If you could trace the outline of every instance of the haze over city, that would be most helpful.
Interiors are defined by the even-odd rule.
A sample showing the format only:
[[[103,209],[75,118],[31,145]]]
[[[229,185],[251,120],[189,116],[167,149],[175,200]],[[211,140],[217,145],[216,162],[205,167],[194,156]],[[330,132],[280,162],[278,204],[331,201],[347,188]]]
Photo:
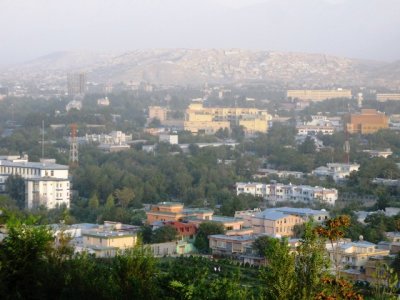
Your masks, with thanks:
[[[7,65],[27,61],[53,52],[73,50],[112,51],[120,52],[138,49],[161,48],[242,48],[247,49],[315,53],[321,53],[356,58],[391,61],[400,59],[400,19],[398,15],[400,8],[400,1],[392,0],[270,0],[237,0],[199,1],[195,0],[107,1],[101,0],[21,1],[1,0],[0,5],[0,25],[3,29],[0,33],[2,44],[0,48],[0,65]]]

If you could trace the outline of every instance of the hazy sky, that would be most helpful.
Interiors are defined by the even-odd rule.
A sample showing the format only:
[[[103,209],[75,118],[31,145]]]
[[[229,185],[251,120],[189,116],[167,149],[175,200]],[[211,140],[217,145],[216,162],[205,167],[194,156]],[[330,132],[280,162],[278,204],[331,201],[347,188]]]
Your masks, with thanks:
[[[92,50],[127,50],[149,48],[237,48],[326,53],[351,57],[389,60],[400,60],[400,0],[139,0],[0,0],[0,64],[14,63],[35,58],[56,51],[85,49]]]

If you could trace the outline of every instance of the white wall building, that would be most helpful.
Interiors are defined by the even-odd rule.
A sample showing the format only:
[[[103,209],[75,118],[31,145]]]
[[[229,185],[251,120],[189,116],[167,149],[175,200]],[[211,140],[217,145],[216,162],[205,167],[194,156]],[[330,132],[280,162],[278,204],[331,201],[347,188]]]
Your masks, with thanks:
[[[56,164],[55,160],[45,159],[41,160],[41,162],[28,162],[27,156],[21,158],[13,156],[0,156],[0,192],[5,192],[5,182],[8,177],[12,175],[18,175],[25,179],[25,204],[28,209],[40,206],[44,206],[49,209],[55,208],[61,205],[70,206],[70,182],[68,178],[69,172],[68,166]]]
[[[358,171],[360,165],[358,164],[335,163],[334,163],[328,163],[326,168],[323,166],[319,167],[312,172],[312,174],[318,177],[320,177],[327,178],[325,177],[331,176],[335,182],[346,179],[346,177],[350,175],[350,173],[354,171]]]
[[[160,134],[159,137],[159,142],[164,142],[168,143],[172,145],[177,145],[178,143],[178,135],[176,134]]]
[[[266,184],[260,183],[244,183],[238,182],[236,186],[237,195],[244,193],[246,193],[262,197],[274,204],[278,202],[299,202],[310,203],[317,201],[331,205],[334,205],[338,197],[338,191],[335,189],[329,189],[317,186],[313,187],[305,185],[298,185],[275,183]]]

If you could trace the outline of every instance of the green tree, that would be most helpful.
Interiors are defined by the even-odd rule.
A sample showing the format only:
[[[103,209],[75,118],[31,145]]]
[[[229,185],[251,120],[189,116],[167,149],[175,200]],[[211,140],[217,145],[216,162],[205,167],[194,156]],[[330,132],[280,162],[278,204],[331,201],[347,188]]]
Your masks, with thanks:
[[[155,243],[159,243],[168,242],[176,240],[177,236],[177,231],[174,227],[170,226],[166,225],[168,226],[163,226],[153,231],[152,242]]]
[[[132,249],[128,250],[123,253],[117,255],[113,260],[112,266],[114,281],[120,289],[114,296],[117,295],[121,299],[159,299],[159,290],[156,281],[158,271],[156,267],[156,261],[148,247],[142,245],[138,245]]]
[[[267,236],[260,236],[254,241],[253,245],[253,249],[257,251],[257,253],[261,256],[265,256],[268,247],[269,247],[268,243],[269,244],[271,238]]]
[[[265,284],[264,293],[266,299],[297,299],[296,292],[296,282],[295,255],[290,250],[287,239],[281,239],[272,238],[267,242],[267,246],[264,254],[267,260],[267,267],[262,269],[260,273],[260,278]]]
[[[106,202],[104,206],[106,210],[110,210],[115,207],[115,202],[114,198],[112,194],[111,194],[107,197]]]
[[[88,207],[93,210],[94,210],[98,209],[99,205],[99,200],[96,194],[95,194],[89,199],[88,203]]]
[[[297,249],[297,254],[296,258],[295,271],[299,276],[296,276],[296,289],[297,299],[302,300],[314,299],[318,293],[322,290],[323,286],[321,279],[328,276],[329,259],[326,255],[325,250],[325,245],[324,240],[320,238],[314,230],[313,222],[306,222],[304,228],[304,234],[301,240],[301,244]]]
[[[127,208],[133,200],[135,196],[134,192],[131,188],[127,187],[124,187],[124,188],[116,190],[115,195],[116,193],[116,198],[118,199],[118,203],[124,208]]]
[[[21,176],[17,175],[12,175],[7,178],[7,179],[5,183],[6,191],[9,195],[10,197],[16,201],[18,207],[21,209],[25,208],[25,182],[23,178]]]
[[[210,221],[208,222],[204,222],[200,224],[194,244],[198,251],[202,253],[209,253],[209,242],[208,237],[209,235],[218,234],[222,234],[226,231],[225,230],[222,224],[220,223]]]
[[[48,264],[47,257],[51,254],[53,242],[53,237],[49,229],[43,226],[36,226],[28,225],[18,220],[10,220],[7,226],[8,230],[8,235],[0,244],[0,294],[7,299],[43,299],[46,293],[45,288],[48,278],[46,272],[48,269]],[[34,220],[30,220],[31,225]]]

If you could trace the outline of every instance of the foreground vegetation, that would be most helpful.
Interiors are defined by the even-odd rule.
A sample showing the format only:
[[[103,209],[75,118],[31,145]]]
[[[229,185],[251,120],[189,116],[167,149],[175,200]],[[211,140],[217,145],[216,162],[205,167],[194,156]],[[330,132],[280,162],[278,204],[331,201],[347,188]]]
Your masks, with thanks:
[[[0,244],[0,293],[3,299],[278,299],[364,299],[352,284],[337,274],[333,277],[329,271],[329,261],[325,254],[324,245],[326,240],[334,240],[340,237],[347,226],[350,219],[346,217],[339,217],[328,222],[323,226],[316,227],[310,222],[306,226],[301,245],[296,250],[296,255],[289,247],[287,241],[265,237],[261,249],[268,262],[266,266],[254,267],[243,265],[224,259],[215,260],[205,257],[154,258],[147,247],[141,244],[130,250],[111,258],[97,258],[86,253],[74,254],[69,244],[69,237],[62,234],[55,240],[50,230],[44,226],[33,226],[37,220],[31,217],[23,221],[11,217],[7,223],[8,235]],[[379,288],[363,290],[363,294],[379,299],[392,299],[394,289],[382,286]]]

